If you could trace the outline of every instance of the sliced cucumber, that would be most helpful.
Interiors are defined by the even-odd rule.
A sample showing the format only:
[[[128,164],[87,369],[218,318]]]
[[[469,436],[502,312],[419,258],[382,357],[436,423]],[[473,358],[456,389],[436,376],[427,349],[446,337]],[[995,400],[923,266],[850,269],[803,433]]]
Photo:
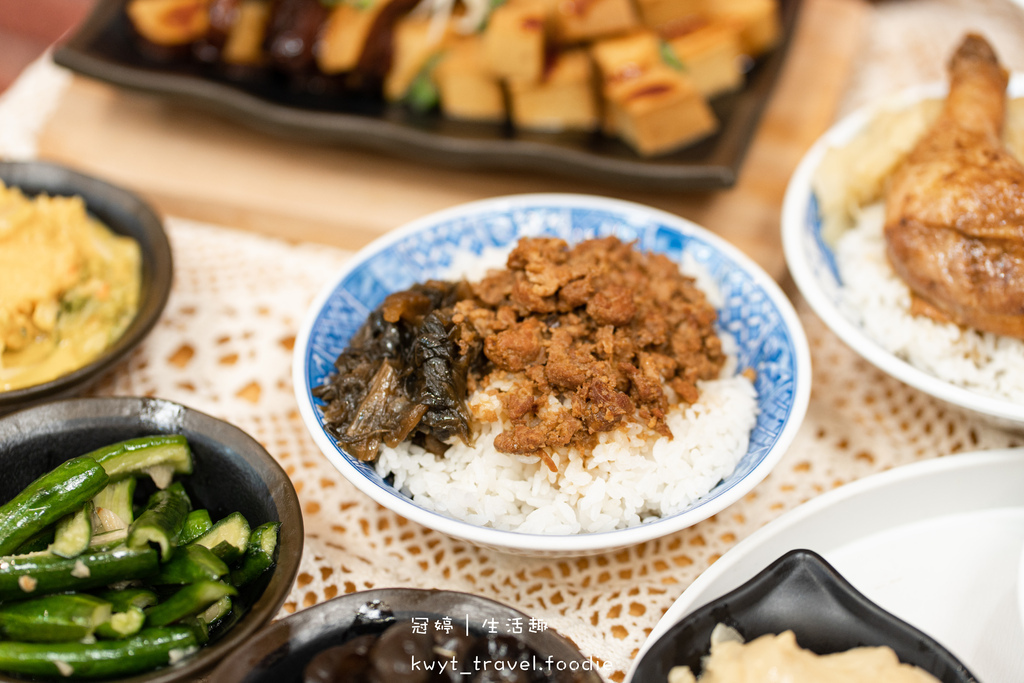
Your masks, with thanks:
[[[183,545],[191,543],[209,531],[213,526],[209,511],[205,509],[191,511],[185,521],[179,541],[179,543]]]
[[[198,538],[193,543],[207,547],[211,550],[226,563],[232,564],[244,555],[248,546],[250,531],[249,523],[241,513],[234,512],[218,522],[205,534]]]
[[[196,617],[201,621],[206,624],[209,628],[213,628],[229,615],[233,606],[233,602],[230,597],[225,596],[214,603]]]
[[[99,520],[97,531],[111,531],[129,527],[134,520],[133,507],[133,499],[136,486],[136,477],[130,477],[108,484],[93,500]]]
[[[183,435],[157,435],[133,439],[110,445],[92,452],[87,455],[103,466],[110,478],[115,480],[149,473],[150,469],[170,468],[171,473],[182,474],[191,474],[193,470],[192,454],[186,439]],[[170,483],[169,478],[161,474],[154,479],[159,487],[164,488]]]
[[[275,561],[275,554],[278,543],[280,522],[269,522],[262,525],[252,532],[245,556],[240,566],[231,573],[230,582],[237,586],[247,585],[272,567]]]
[[[108,476],[102,467],[89,457],[79,457],[66,462],[34,481],[13,499],[0,508],[0,556],[9,555],[14,552],[35,534],[78,509],[87,501],[91,499],[107,484]]]
[[[122,612],[127,611],[132,607],[143,609],[154,605],[158,603],[158,599],[156,593],[150,590],[142,588],[128,588],[120,590],[111,590],[98,593],[99,597],[111,603],[115,612]]]
[[[116,530],[94,534],[90,543],[90,548],[94,550],[103,550],[112,549],[118,546],[125,544],[128,533],[128,528],[123,528]]]
[[[151,496],[147,507],[132,524],[128,533],[127,544],[129,548],[140,549],[146,547],[151,543],[157,544],[160,548],[161,561],[167,561],[177,543],[186,518],[191,509],[191,503],[186,492],[180,482],[176,482],[167,488],[156,492]]]
[[[188,584],[203,580],[217,580],[229,573],[229,567],[209,549],[200,545],[194,544],[177,548],[169,561],[163,564],[159,573],[149,581],[152,585]]]
[[[0,642],[0,671],[56,678],[121,678],[172,664],[195,652],[197,648],[196,637],[191,629],[184,627],[147,628],[131,638],[86,644],[77,642],[46,644],[15,642]]]
[[[165,601],[145,610],[147,623],[152,626],[164,626],[198,614],[205,610],[212,604],[226,596],[232,596],[238,594],[234,587],[224,583],[215,581],[201,581],[184,587]]]
[[[64,517],[56,524],[54,541],[47,550],[60,557],[69,558],[76,557],[89,549],[92,536],[93,527],[92,523],[93,509],[93,501],[87,501],[79,510]]]
[[[151,549],[136,550],[121,548],[102,552],[89,552],[72,559],[62,558],[49,554],[8,557],[0,559],[0,601],[19,600],[63,591],[84,590],[109,585],[119,581],[144,578],[155,574],[159,569],[158,553]]]
[[[145,615],[142,609],[131,605],[127,610],[113,613],[108,620],[97,626],[95,633],[98,637],[106,639],[123,639],[137,634],[145,624]]]
[[[192,630],[196,638],[197,642],[200,646],[206,645],[209,640],[210,634],[210,627],[197,616],[188,617],[178,622],[181,626],[186,626]]]
[[[80,640],[90,637],[100,625],[110,620],[112,607],[109,602],[87,594],[69,594],[65,595],[53,595],[25,601],[11,603],[0,606],[0,624],[7,639],[28,642],[54,642]]]

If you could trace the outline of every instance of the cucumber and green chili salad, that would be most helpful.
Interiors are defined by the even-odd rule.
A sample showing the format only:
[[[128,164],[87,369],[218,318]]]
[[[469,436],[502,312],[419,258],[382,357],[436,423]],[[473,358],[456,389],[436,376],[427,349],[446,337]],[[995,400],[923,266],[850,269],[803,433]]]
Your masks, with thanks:
[[[188,544],[207,533],[213,526],[213,524],[208,510],[202,509],[190,512],[186,520],[180,535],[179,542],[183,544]]]
[[[195,653],[199,647],[193,629],[186,626],[146,628],[134,636],[121,640],[102,640],[91,644],[77,641],[54,643],[35,643],[0,641],[0,669],[10,672],[63,679],[68,678],[108,678],[129,676],[172,664]]]
[[[174,474],[191,474],[193,470],[191,451],[185,437],[181,435],[159,435],[128,440],[107,446],[93,451],[86,456],[101,464],[111,480],[117,480],[132,476],[139,476],[155,468],[169,467]]]
[[[75,512],[68,515],[57,522],[54,535],[54,542],[48,547],[53,554],[66,558],[74,558],[86,551],[89,547],[93,534],[92,518],[94,510],[93,501],[88,501]]]
[[[156,574],[159,569],[158,553],[150,548],[136,550],[123,547],[107,551],[83,554],[75,558],[63,558],[46,552],[23,556],[0,557],[0,602],[36,597],[50,593],[87,590],[106,586],[124,580],[145,579]]]
[[[32,642],[54,642],[80,640],[90,637],[100,625],[110,620],[112,612],[112,604],[100,598],[85,593],[51,595],[31,600],[0,605],[0,629],[8,640]]]
[[[86,457],[78,457],[65,462],[33,482],[13,499],[0,508],[0,556],[11,554],[38,532],[77,510],[105,487],[109,478],[103,467],[93,459]]]
[[[173,549],[177,546],[182,528],[191,509],[191,501],[180,482],[176,482],[165,489],[157,491],[150,497],[147,507],[132,524],[129,529],[126,541],[129,547],[139,549],[148,547],[151,542],[159,546],[162,561],[166,562],[170,557]]]
[[[195,653],[211,637],[233,626],[250,602],[244,589],[274,567],[280,524],[272,521],[250,529],[250,522],[238,511],[213,520],[208,509],[195,509],[186,490],[187,476],[194,471],[193,455],[186,439],[179,435],[134,438],[73,458],[40,477],[0,509],[0,671],[59,679],[124,677],[171,665]]]
[[[98,625],[94,633],[97,637],[108,640],[117,640],[126,638],[139,632],[145,624],[145,615],[142,609],[132,607],[122,612],[113,612],[108,620]]]
[[[183,585],[205,580],[218,580],[230,572],[228,565],[207,548],[196,544],[192,544],[176,549],[171,559],[162,565],[161,570],[151,581],[154,585],[167,585],[174,584]]]
[[[217,523],[206,533],[194,541],[195,544],[208,548],[218,557],[227,562],[234,562],[245,554],[250,536],[250,528],[247,520],[240,514],[236,512],[229,515]]]
[[[108,532],[128,528],[134,520],[133,501],[137,481],[135,477],[128,478],[108,484],[101,492],[94,497],[95,514],[102,531]]]

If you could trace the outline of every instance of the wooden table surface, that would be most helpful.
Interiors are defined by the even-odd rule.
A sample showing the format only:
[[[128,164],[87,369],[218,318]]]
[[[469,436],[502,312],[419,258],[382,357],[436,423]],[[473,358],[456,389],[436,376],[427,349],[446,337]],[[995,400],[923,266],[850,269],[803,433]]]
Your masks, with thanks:
[[[612,196],[654,206],[697,222],[735,243],[778,280],[786,274],[777,225],[786,182],[804,152],[833,120],[861,35],[860,28],[868,6],[865,0],[805,0],[790,50],[735,187],[714,193],[643,193],[526,172],[484,172],[437,168],[368,152],[289,141],[244,128],[231,121],[158,97],[128,92],[82,77],[75,77],[43,131],[39,145],[39,157],[64,163],[136,190],[167,214],[248,229],[297,241],[314,241],[355,249],[388,230],[431,212],[476,199],[528,192],[572,192]]]

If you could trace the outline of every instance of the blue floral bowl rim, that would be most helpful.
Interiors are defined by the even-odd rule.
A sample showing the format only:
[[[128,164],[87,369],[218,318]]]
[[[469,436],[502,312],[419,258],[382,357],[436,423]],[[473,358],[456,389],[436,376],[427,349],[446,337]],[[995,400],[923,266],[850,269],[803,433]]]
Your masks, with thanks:
[[[293,385],[301,417],[319,449],[349,482],[377,503],[406,518],[447,535],[485,547],[519,553],[566,556],[608,551],[638,544],[682,530],[712,516],[742,498],[768,475],[793,441],[805,415],[811,391],[811,367],[808,341],[794,308],[777,283],[749,257],[722,238],[684,218],[634,202],[580,194],[538,193],[497,197],[465,203],[424,216],[381,236],[356,253],[323,288],[310,306],[298,333],[293,354]],[[745,271],[776,307],[793,349],[793,399],[785,423],[766,455],[743,479],[709,501],[704,499],[680,513],[632,527],[610,531],[565,535],[525,533],[475,525],[422,507],[391,487],[386,489],[371,480],[340,449],[323,428],[307,379],[310,337],[326,303],[342,283],[365,261],[416,233],[447,222],[486,212],[525,209],[590,209],[630,216],[641,214],[651,221],[685,235],[697,237]]]

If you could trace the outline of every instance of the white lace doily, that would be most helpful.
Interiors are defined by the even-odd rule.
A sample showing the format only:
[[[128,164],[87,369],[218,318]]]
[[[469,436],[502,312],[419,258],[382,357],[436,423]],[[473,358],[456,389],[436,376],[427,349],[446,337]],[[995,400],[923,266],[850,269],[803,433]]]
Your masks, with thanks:
[[[524,558],[478,549],[409,522],[367,499],[337,473],[314,445],[297,414],[290,378],[291,348],[302,317],[313,296],[347,258],[348,253],[319,246],[296,246],[272,239],[177,219],[166,221],[175,256],[175,284],[164,316],[142,346],[94,392],[103,395],[150,395],[177,401],[232,422],[256,437],[287,470],[300,496],[306,529],[305,550],[298,580],[283,610],[284,615],[352,590],[396,586],[464,590],[496,599],[542,620],[574,641],[584,653],[610,663],[620,676],[660,616],[699,573],[739,540],[783,512],[820,493],[863,476],[918,460],[957,452],[1019,445],[1024,440],[977,422],[880,373],[847,348],[801,303],[800,313],[811,343],[815,383],[807,418],[792,447],[771,475],[743,500],[717,516],[686,531],[618,553],[558,561]]]
[[[618,682],[655,623],[680,593],[708,566],[741,539],[780,514],[825,491],[870,474],[918,460],[966,451],[1022,445],[1022,437],[998,430],[907,387],[875,370],[830,333],[801,301],[797,306],[811,343],[814,383],[808,415],[792,447],[771,475],[742,501],[691,529],[617,553],[558,561],[510,556],[460,543],[407,521],[376,505],[344,480],[318,451],[300,420],[291,387],[291,355],[297,329],[311,299],[349,257],[347,252],[319,245],[295,245],[243,232],[171,218],[166,225],[175,252],[175,280],[166,312],[146,341],[93,392],[99,394],[158,396],[180,402],[232,422],[256,437],[286,469],[301,497],[306,535],[300,574],[281,616],[345,593],[375,587],[398,586],[464,590],[499,600],[545,621],[615,672],[606,678]],[[1024,69],[1021,11],[1003,0],[909,0],[873,5],[864,52],[843,107],[849,109],[874,95],[917,82],[941,78],[941,65],[971,17],[977,19],[1009,65]],[[67,76],[45,60],[36,64],[0,101],[0,157],[30,158],[34,153],[34,136]]]

